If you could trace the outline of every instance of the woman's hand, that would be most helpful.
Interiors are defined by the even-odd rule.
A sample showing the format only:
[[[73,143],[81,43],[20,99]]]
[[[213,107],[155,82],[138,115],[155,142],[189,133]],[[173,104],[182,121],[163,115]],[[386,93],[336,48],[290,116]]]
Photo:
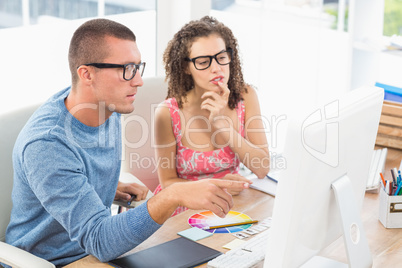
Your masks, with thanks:
[[[244,182],[250,184],[252,184],[252,181],[238,174],[227,174],[221,179],[224,180],[228,180]],[[228,192],[232,195],[239,195],[243,189],[228,189]]]
[[[201,98],[205,100],[201,103],[201,108],[209,111],[210,113],[209,118],[209,122],[217,128],[228,127],[230,119],[229,114],[230,114],[230,110],[228,106],[228,100],[230,92],[226,84],[221,81],[216,84],[220,87],[218,92],[208,91],[203,94]]]

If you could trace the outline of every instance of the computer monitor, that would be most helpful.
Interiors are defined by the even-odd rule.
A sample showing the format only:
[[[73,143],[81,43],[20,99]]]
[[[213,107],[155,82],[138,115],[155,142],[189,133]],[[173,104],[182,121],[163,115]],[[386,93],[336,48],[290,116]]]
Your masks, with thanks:
[[[298,111],[296,116],[289,120],[286,142],[283,154],[287,167],[281,172],[275,199],[273,214],[273,221],[264,264],[264,268],[271,267],[347,267],[347,265],[332,260],[316,257],[318,253],[338,238],[343,234],[350,267],[371,267],[372,261],[371,255],[360,218],[360,212],[367,182],[371,158],[374,148],[383,101],[383,89],[368,86],[350,91],[344,96],[321,107],[306,112]]]

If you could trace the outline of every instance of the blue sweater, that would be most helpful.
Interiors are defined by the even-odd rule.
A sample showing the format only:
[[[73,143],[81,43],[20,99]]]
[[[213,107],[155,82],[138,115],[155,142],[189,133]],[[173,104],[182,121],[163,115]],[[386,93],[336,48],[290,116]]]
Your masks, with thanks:
[[[90,127],[83,124],[73,117],[66,109],[64,101],[70,91],[70,87],[55,95],[37,110],[27,123],[18,137],[13,151],[14,181],[12,196],[13,206],[10,223],[6,232],[6,242],[50,261],[56,265],[65,265],[89,254],[93,255],[103,262],[113,259],[130,250],[147,238],[161,226],[150,218],[146,202],[139,207],[112,217],[110,208],[116,192],[120,170],[121,148],[121,130],[120,115],[115,113],[100,127]]]

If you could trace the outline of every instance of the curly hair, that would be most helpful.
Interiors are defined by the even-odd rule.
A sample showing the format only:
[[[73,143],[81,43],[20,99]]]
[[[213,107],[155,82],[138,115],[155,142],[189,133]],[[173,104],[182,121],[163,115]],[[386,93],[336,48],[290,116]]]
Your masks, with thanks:
[[[165,66],[166,78],[168,82],[168,93],[167,98],[176,98],[179,107],[182,108],[183,102],[186,98],[188,91],[194,87],[194,82],[192,76],[184,71],[187,67],[188,61],[185,61],[185,58],[189,57],[191,47],[194,41],[200,37],[207,37],[212,34],[216,34],[221,37],[224,41],[227,49],[231,48],[233,52],[232,59],[230,66],[230,75],[228,85],[230,92],[228,103],[230,109],[236,108],[237,104],[242,98],[241,93],[247,92],[247,86],[244,81],[238,49],[238,43],[231,30],[221,22],[209,16],[205,16],[199,20],[195,20],[191,21],[185,25],[175,34],[173,38],[168,44],[163,56],[163,61]]]

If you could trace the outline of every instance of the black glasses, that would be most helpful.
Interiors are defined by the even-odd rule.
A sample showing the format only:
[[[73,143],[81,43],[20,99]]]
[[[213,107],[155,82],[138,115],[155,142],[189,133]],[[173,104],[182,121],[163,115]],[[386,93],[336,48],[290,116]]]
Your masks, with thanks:
[[[222,65],[226,65],[230,63],[232,58],[232,49],[229,48],[228,50],[222,51],[218,53],[213,56],[201,56],[193,58],[185,58],[186,61],[192,61],[194,65],[197,70],[204,70],[210,67],[211,63],[214,58],[218,64]]]
[[[135,75],[138,70],[142,78],[146,63],[144,62],[139,63],[141,64],[130,63],[122,65],[118,64],[100,63],[92,63],[84,64],[82,65],[88,66],[92,66],[98,68],[123,68],[123,76],[124,80],[129,81],[134,78]]]

